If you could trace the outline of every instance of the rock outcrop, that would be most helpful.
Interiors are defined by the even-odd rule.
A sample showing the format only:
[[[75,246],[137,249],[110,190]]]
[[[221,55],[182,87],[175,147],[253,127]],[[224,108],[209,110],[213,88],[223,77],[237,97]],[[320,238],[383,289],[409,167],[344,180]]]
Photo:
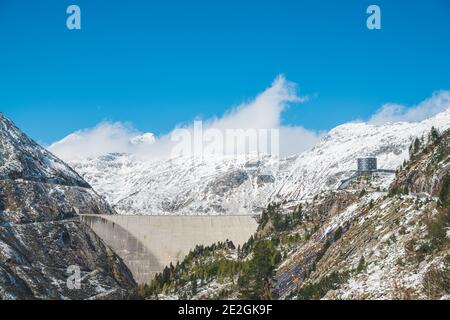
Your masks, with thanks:
[[[106,246],[89,228],[78,221],[78,214],[114,214],[113,209],[74,171],[63,162],[22,133],[7,117],[0,113],[0,299],[105,299],[120,298],[129,289],[136,285],[130,272],[120,258]],[[70,285],[70,277],[80,270],[80,287]]]

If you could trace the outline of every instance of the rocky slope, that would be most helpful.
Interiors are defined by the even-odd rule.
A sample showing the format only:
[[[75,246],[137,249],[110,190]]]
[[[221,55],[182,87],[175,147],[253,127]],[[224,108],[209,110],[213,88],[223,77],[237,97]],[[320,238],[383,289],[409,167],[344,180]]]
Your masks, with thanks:
[[[370,155],[378,157],[379,168],[395,170],[408,156],[408,148],[414,137],[423,135],[434,126],[439,129],[450,128],[450,110],[418,123],[393,123],[382,125],[373,125],[365,123],[351,123],[340,126],[329,132],[312,150],[284,159],[279,160],[270,156],[242,156],[230,158],[211,157],[200,163],[189,159],[174,162],[169,160],[164,161],[144,160],[129,154],[111,154],[96,158],[71,162],[72,167],[100,192],[114,207],[120,214],[248,214],[259,213],[271,202],[285,200],[295,202],[312,196],[323,190],[334,190],[342,179],[349,177],[356,168],[356,157]],[[379,181],[380,187],[387,188],[393,176],[388,176]]]
[[[21,180],[46,183],[51,183],[59,185],[75,186],[89,188],[91,187],[74,171],[45,149],[41,147],[19,130],[10,119],[0,113],[0,179],[5,180],[9,179],[14,180]]]
[[[76,219],[78,214],[113,214],[113,210],[79,175],[60,160],[30,139],[15,126],[10,120],[0,113],[0,299],[67,299],[118,298],[135,285],[132,275],[119,257],[108,248],[103,243],[94,233]],[[79,267],[82,279],[80,290],[70,290],[67,285],[68,278],[71,274],[67,269],[72,266]]]
[[[411,159],[400,169],[388,190],[380,191],[372,176],[362,176],[345,190],[323,192],[293,208],[287,203],[269,206],[262,215],[258,232],[243,248],[235,248],[231,243],[219,244],[207,248],[198,247],[179,265],[168,268],[149,285],[135,291],[131,298],[146,298],[175,299],[180,297],[194,299],[224,298],[228,299],[249,298],[308,299],[450,299],[450,129],[441,135],[435,133],[425,137],[411,152]]]

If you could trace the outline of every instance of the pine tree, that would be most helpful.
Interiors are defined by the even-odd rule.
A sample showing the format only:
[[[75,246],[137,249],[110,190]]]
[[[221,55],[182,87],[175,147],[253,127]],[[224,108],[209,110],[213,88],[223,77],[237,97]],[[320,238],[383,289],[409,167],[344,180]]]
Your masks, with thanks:
[[[365,261],[364,256],[362,256],[358,264],[357,268],[356,272],[357,270],[357,274],[358,273],[362,272],[365,268]]]
[[[413,150],[413,154],[417,154],[420,150],[421,146],[421,142],[417,137],[414,142]]]
[[[197,287],[197,283],[196,279],[193,279],[191,282],[191,292],[192,296],[195,296],[196,295],[198,290]]]
[[[274,275],[275,266],[281,259],[280,253],[276,250],[272,242],[268,240],[260,241],[256,243],[253,253],[253,257],[249,265],[248,272],[244,275],[240,277],[239,282],[243,288],[242,292],[243,294],[243,298],[250,299],[270,299],[271,286],[271,282]]]
[[[439,138],[439,133],[437,129],[433,126],[431,129],[429,136],[429,140],[431,143],[435,143],[438,142]]]

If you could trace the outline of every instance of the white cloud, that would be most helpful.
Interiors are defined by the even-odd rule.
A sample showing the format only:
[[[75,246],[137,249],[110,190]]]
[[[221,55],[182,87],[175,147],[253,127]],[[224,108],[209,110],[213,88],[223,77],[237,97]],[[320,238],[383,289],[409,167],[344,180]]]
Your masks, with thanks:
[[[437,114],[450,108],[450,91],[439,91],[434,93],[431,97],[425,100],[416,106],[410,107],[409,108],[403,105],[387,103],[381,108],[369,119],[369,123],[374,124],[382,124],[390,122],[399,122],[403,121],[408,122],[418,122],[429,118]]]
[[[64,160],[69,160],[80,159],[88,157],[94,157],[115,152],[131,152],[132,145],[131,140],[140,134],[138,131],[128,124],[120,123],[102,122],[93,128],[89,129],[80,130],[51,145],[49,150]]]
[[[222,116],[203,121],[203,132],[213,128],[216,132],[223,133],[230,129],[257,129],[279,129],[279,152],[281,156],[287,156],[305,151],[315,145],[323,135],[323,133],[308,130],[299,126],[281,126],[281,115],[291,104],[304,102],[307,98],[298,96],[296,85],[286,80],[283,76],[278,76],[271,86],[251,101],[233,108]],[[177,127],[172,131],[157,138],[151,133],[143,133],[134,128],[130,124],[103,122],[93,128],[78,131],[57,142],[50,146],[48,149],[64,160],[68,161],[104,155],[110,153],[130,153],[147,158],[167,158],[173,155],[173,151],[178,142],[172,141],[173,134],[176,130],[181,129],[193,136],[194,125]],[[402,121],[415,122],[429,118],[445,110],[450,108],[450,91],[439,91],[416,106],[411,107],[395,104],[386,104],[369,119],[368,124],[379,124]],[[230,150],[224,150],[225,155]],[[214,147],[215,143],[209,143]],[[221,148],[226,149],[221,144]]]
[[[282,126],[280,129],[280,156],[287,156],[294,155],[309,149],[315,145],[325,134],[324,132],[319,132],[308,130],[302,127],[298,126]]]
[[[278,76],[271,86],[251,101],[233,108],[223,116],[203,121],[203,130],[215,129],[221,132],[231,129],[279,129],[280,135],[280,147],[281,155],[285,156],[301,152],[313,146],[320,139],[321,134],[298,127],[289,127],[281,126],[281,113],[286,110],[290,104],[304,102],[307,98],[298,96],[296,85],[286,80],[283,76]],[[131,153],[156,158],[169,157],[176,143],[171,140],[173,131],[158,138],[152,143],[136,143],[136,141],[146,140],[151,134],[144,134],[142,140],[139,136],[143,134],[131,126],[118,123],[104,122],[93,128],[77,131],[62,140],[51,145],[48,149],[66,161],[99,156],[110,153]],[[193,125],[181,127],[191,133],[194,129]]]
[[[297,94],[297,89],[295,84],[286,80],[283,76],[278,76],[273,83],[272,86],[256,97],[252,102],[241,105],[227,113],[219,119],[213,119],[209,121],[207,126],[219,129],[266,129],[279,128],[281,114],[288,107],[289,103],[298,103],[306,101],[308,97],[299,97]]]

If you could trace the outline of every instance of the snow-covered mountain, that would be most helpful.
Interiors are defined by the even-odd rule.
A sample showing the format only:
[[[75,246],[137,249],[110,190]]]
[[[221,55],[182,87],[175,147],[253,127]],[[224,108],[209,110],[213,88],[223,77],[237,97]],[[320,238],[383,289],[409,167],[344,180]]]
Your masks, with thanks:
[[[32,181],[90,188],[88,184],[73,170],[62,161],[40,146],[28,137],[15,126],[12,121],[0,113],[0,179],[15,179],[19,178],[28,181]]]
[[[415,138],[428,135],[432,127],[442,131],[450,127],[450,108],[447,111],[440,113],[433,117],[420,122],[407,122],[389,123],[381,125],[375,125],[364,123],[350,123],[339,126],[332,130],[310,151],[300,154],[289,169],[290,175],[284,179],[280,179],[274,191],[274,196],[289,200],[294,200],[313,195],[321,191],[335,188],[339,185],[341,180],[350,176],[352,170],[356,170],[356,161],[357,157],[372,156],[377,157],[379,169],[396,170],[409,156],[409,147]],[[392,179],[388,179],[381,185],[388,186]]]
[[[379,192],[375,178],[358,179],[348,188],[325,192],[298,207],[269,206],[261,217],[255,236],[239,248],[225,243],[211,246],[188,257],[173,269],[173,278],[166,280],[155,278],[149,290],[136,290],[134,294],[140,298],[167,300],[182,299],[203,300],[214,299],[235,300],[239,299],[336,300],[450,300],[449,276],[450,272],[449,248],[450,204],[450,129],[440,133],[436,132],[413,149],[412,157],[397,172],[387,192]],[[274,272],[261,275],[259,266],[272,266]],[[242,267],[242,261],[247,262],[255,268]],[[263,285],[270,282],[270,286]]]
[[[112,208],[79,175],[63,162],[22,133],[10,120],[0,113],[0,300],[9,299],[65,299],[118,298],[124,295],[135,283],[129,270],[120,258],[106,246],[94,232],[76,219],[78,214],[114,214]],[[67,285],[67,269],[72,266],[79,266],[83,279],[82,290],[71,290]]]
[[[271,201],[297,201],[314,195],[323,190],[336,188],[342,179],[349,177],[356,168],[356,158],[367,155],[377,156],[379,169],[396,169],[408,156],[408,149],[413,139],[427,134],[433,126],[442,130],[450,127],[450,109],[429,119],[419,122],[404,122],[375,125],[361,122],[344,124],[330,131],[314,148],[301,154],[279,160],[271,156],[211,157],[201,162],[185,159],[181,161],[144,160],[130,154],[113,154],[71,162],[72,167],[79,173],[122,214],[250,214],[257,213]],[[388,185],[393,176],[386,176],[380,183],[381,187]]]
[[[31,139],[15,126],[12,121],[0,113],[0,192],[11,194],[6,205],[10,205],[17,200],[17,207],[22,207],[23,203],[27,204],[18,215],[11,214],[10,218],[16,220],[13,222],[42,221],[47,221],[57,217],[68,217],[80,213],[99,213],[110,214],[114,213],[110,206],[93,190],[89,184],[70,167]],[[4,205],[0,200],[0,212]],[[43,210],[44,204],[50,210]],[[39,190],[32,188],[39,185]],[[45,202],[39,202],[45,198]]]

